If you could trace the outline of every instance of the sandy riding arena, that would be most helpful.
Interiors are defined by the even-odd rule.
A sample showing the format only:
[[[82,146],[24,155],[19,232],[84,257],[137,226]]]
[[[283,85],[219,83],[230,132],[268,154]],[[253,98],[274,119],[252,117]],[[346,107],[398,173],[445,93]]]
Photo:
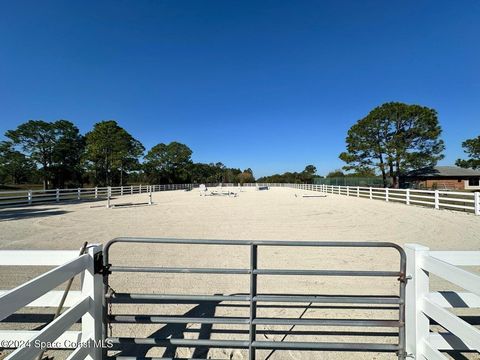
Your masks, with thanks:
[[[248,188],[239,192],[237,196],[201,196],[197,188],[191,191],[167,191],[153,194],[153,205],[105,207],[105,202],[58,203],[5,209],[0,210],[0,249],[79,249],[84,242],[103,243],[117,237],[135,237],[246,240],[321,240],[392,242],[402,246],[406,243],[418,243],[436,250],[480,250],[480,218],[469,214],[329,194],[325,197],[302,197],[305,191],[276,187],[265,191]],[[112,247],[111,262],[119,266],[212,267],[249,268],[248,247],[191,245],[120,245]],[[398,253],[390,249],[274,248],[259,252],[259,268],[282,269],[397,270],[399,266]],[[111,276],[111,287],[115,292],[171,294],[244,294],[249,292],[248,275],[163,274],[155,273],[118,273]],[[398,292],[398,279],[365,277],[343,278],[332,276],[265,276],[258,284],[258,293],[392,295]],[[371,333],[368,337],[358,334],[359,328],[344,327],[278,326],[264,325],[258,327],[259,339],[273,341],[353,341],[394,343],[398,340],[392,329],[372,327],[365,330]],[[246,326],[182,324],[165,326],[161,324],[114,324],[111,330],[113,337],[169,337],[223,339],[247,339],[248,333]],[[281,308],[267,307],[259,309],[260,316],[275,316],[285,318],[324,318],[391,319],[398,315],[398,310],[388,306],[374,311],[367,306],[359,307],[314,305],[299,303],[298,306]],[[244,304],[215,304],[198,308],[189,304],[139,305],[114,305],[116,314],[150,314],[200,316],[248,317],[248,307]],[[215,349],[208,352],[186,348],[146,349],[135,356],[184,357],[222,359],[247,359],[245,350]],[[395,354],[324,353],[259,350],[256,359],[344,359],[348,358],[377,359],[395,359]],[[4,267],[0,269],[0,288],[9,289],[38,274],[46,268]],[[111,204],[146,203],[147,194],[114,198]],[[432,280],[435,289],[450,288],[448,284]],[[28,323],[20,326],[33,329],[40,324]],[[320,329],[315,336],[308,332]],[[282,331],[291,331],[286,338]]]

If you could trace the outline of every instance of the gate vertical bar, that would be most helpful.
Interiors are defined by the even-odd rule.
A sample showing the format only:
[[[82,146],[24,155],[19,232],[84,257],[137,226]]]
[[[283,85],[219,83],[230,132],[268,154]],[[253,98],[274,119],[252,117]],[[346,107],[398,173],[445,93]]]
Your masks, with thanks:
[[[252,323],[256,317],[256,309],[257,305],[255,300],[254,302],[254,298],[257,294],[257,276],[254,272],[257,268],[257,256],[258,250],[257,245],[251,243],[250,248],[250,306],[249,329],[249,339],[248,360],[256,360],[256,353],[255,348],[252,347],[252,343],[256,340],[256,325]]]

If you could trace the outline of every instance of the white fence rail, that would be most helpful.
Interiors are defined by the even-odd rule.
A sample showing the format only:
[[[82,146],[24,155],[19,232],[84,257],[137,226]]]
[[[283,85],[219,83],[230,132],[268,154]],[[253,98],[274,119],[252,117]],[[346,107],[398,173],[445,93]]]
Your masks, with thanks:
[[[461,268],[460,266],[480,266],[480,251],[431,251],[423,246],[408,243],[405,248],[407,256],[407,274],[410,278],[407,283],[406,295],[406,319],[407,353],[416,359],[439,360],[450,359],[440,351],[456,350],[461,351],[475,351],[480,352],[480,330],[467,322],[447,309],[458,308],[480,308],[480,276],[476,274]],[[447,291],[437,292],[430,292],[429,274],[438,276],[459,287],[463,288],[466,292]],[[442,327],[446,331],[431,331],[431,320]]]
[[[42,346],[49,344],[48,348],[73,349],[68,359],[101,359],[101,348],[93,346],[81,346],[85,344],[91,344],[102,340],[102,310],[103,284],[101,274],[94,274],[94,262],[95,256],[103,247],[95,245],[88,247],[88,252],[78,257],[78,251],[0,251],[0,265],[37,266],[57,266],[51,270],[11,290],[0,290],[0,321],[5,319],[23,307],[58,307],[64,291],[52,290],[76,275],[81,275],[81,291],[70,291],[63,306],[69,308],[42,329],[37,331],[23,330],[0,330],[0,340],[2,347],[15,349],[5,359],[11,360],[24,359],[34,359],[43,351]],[[81,331],[69,331],[67,330],[81,318]]]
[[[102,187],[88,188],[66,189],[36,190],[27,190],[5,191],[0,191],[0,206],[29,205],[37,203],[73,201],[88,200],[105,200],[109,197],[116,196],[139,194],[151,192],[165,191],[186,189],[190,189],[194,186],[191,184],[167,184],[165,185],[135,185],[112,187]]]
[[[249,187],[265,186],[274,187],[286,187],[348,196],[373,200],[382,200],[388,202],[393,202],[430,207],[436,209],[447,209],[468,212],[480,216],[480,192],[457,192],[445,190],[424,190],[347,186],[304,184],[270,183],[247,183],[242,186]],[[163,191],[191,189],[199,184],[168,184],[166,185],[137,185],[114,187],[44,190],[10,191],[0,192],[0,206],[24,205],[37,203],[86,200],[106,200],[111,197]],[[209,187],[220,186],[236,186],[240,184],[226,183],[222,184],[205,184]]]
[[[476,215],[480,215],[480,192],[458,192],[443,190],[425,190],[403,189],[381,188],[369,187],[347,186],[322,185],[308,184],[255,184],[253,185],[277,187],[288,187],[303,190],[317,191],[327,193],[368,199],[373,200],[382,200],[388,202],[393,202],[402,203],[408,205],[417,205],[439,209],[445,209],[461,211],[472,213]]]

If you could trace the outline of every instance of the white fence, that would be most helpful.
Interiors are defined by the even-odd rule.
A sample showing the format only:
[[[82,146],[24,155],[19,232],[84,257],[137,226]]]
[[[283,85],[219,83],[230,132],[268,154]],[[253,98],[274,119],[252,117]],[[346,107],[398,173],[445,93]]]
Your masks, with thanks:
[[[449,350],[466,351],[471,350],[480,352],[480,330],[467,322],[447,309],[458,308],[480,308],[480,276],[461,268],[465,266],[480,266],[480,251],[432,251],[421,245],[407,244],[405,248],[407,256],[407,274],[410,278],[407,283],[406,294],[406,335],[407,353],[413,355],[415,359],[442,360],[450,359],[440,352]],[[429,274],[433,274],[467,291],[465,292],[447,291],[431,292],[429,284]],[[444,331],[431,331],[431,319],[442,327]]]
[[[54,343],[48,347],[73,349],[67,360],[89,359],[102,360],[102,349],[92,344],[101,340],[103,328],[102,306],[103,288],[102,275],[95,273],[95,258],[101,250],[101,246],[90,246],[86,254],[78,256],[76,251],[0,251],[0,264],[11,266],[58,266],[38,277],[9,291],[2,291],[0,298],[0,321],[25,306],[38,307],[56,307],[63,292],[51,290],[78,274],[82,274],[82,290],[69,293],[65,306],[70,308],[40,331],[8,330],[0,331],[0,339],[3,348],[17,348],[5,358],[9,360],[20,359],[34,359],[42,350],[36,343]],[[409,243],[405,247],[407,256],[406,319],[406,349],[408,358],[434,360],[444,360],[449,359],[441,352],[451,350],[480,352],[480,330],[471,325],[448,310],[452,308],[480,308],[480,276],[461,268],[461,266],[480,266],[480,251],[431,251],[425,247]],[[430,272],[464,289],[465,292],[448,291],[431,292],[429,282]],[[81,331],[71,331],[67,330],[81,318]],[[446,330],[440,332],[431,330],[432,320]]]
[[[447,209],[468,212],[480,216],[480,193],[446,191],[448,190],[424,190],[345,186],[304,184],[268,183],[249,183],[242,186],[249,187],[263,186],[278,187],[284,187],[328,193],[389,202],[393,202],[430,207],[436,209]],[[0,206],[24,205],[37,203],[105,199],[114,196],[119,196],[171,190],[192,189],[199,184],[170,184],[168,185],[142,185],[114,187],[43,190],[13,191],[0,192]],[[220,185],[227,186],[236,186],[240,184],[227,183],[229,184],[207,184],[208,188]]]
[[[102,340],[102,307],[103,287],[102,276],[94,273],[94,259],[96,254],[101,251],[102,246],[90,246],[84,255],[79,256],[77,251],[54,251],[4,250],[0,251],[0,266],[58,266],[51,270],[9,291],[4,290],[0,291],[0,321],[2,321],[23,307],[58,307],[64,292],[53,289],[79,274],[81,278],[81,291],[70,291],[64,305],[68,309],[42,329],[37,331],[27,330],[0,330],[0,342],[2,348],[17,348],[4,359],[8,360],[35,359],[44,349],[40,347],[50,343],[49,348],[68,349],[73,349],[67,360],[82,359],[101,359],[101,347],[89,346],[81,346]],[[70,327],[77,322],[81,317],[81,331],[68,331]]]
[[[73,201],[90,200],[101,200],[113,196],[118,196],[138,194],[153,192],[186,189],[191,189],[193,184],[168,184],[166,185],[135,185],[112,187],[102,187],[88,188],[66,189],[38,190],[27,190],[5,191],[0,191],[0,206],[27,205],[31,205],[37,203]]]
[[[417,205],[429,207],[436,209],[446,209],[469,212],[480,216],[480,192],[458,192],[442,190],[425,190],[403,189],[384,188],[349,186],[320,185],[308,184],[257,184],[275,187],[288,187],[297,189],[314,191],[374,200],[382,200],[388,202],[396,202],[408,205]]]

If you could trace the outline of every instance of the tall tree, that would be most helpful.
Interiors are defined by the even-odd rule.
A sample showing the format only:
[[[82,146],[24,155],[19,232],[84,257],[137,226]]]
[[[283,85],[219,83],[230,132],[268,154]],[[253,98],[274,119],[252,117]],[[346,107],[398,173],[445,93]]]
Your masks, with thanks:
[[[411,105],[395,102],[390,102],[374,109],[364,118],[360,120],[350,128],[346,139],[347,151],[342,153],[339,157],[348,164],[343,169],[359,171],[368,168],[378,168],[382,175],[385,187],[387,185],[387,175],[393,179],[393,186],[398,187],[400,176],[407,171],[423,167],[434,166],[438,160],[443,158],[444,143],[440,138],[441,130],[435,110],[417,105]]]
[[[40,120],[31,120],[20,125],[14,130],[10,130],[5,133],[5,136],[10,139],[13,144],[20,147],[23,153],[40,166],[40,170],[43,180],[44,189],[47,189],[50,183],[55,182],[56,175],[65,178],[65,173],[73,171],[72,167],[78,168],[79,164],[79,160],[83,152],[82,139],[76,126],[71,122],[64,120],[60,120],[53,122],[47,122]]]
[[[255,182],[255,177],[254,179],[253,171],[249,168],[247,168],[239,174],[237,176],[237,182],[243,185],[245,183],[251,183]]]
[[[156,145],[149,151],[145,157],[145,162],[144,167],[152,182],[165,183],[185,182],[189,180],[189,171],[192,163],[191,159],[192,151],[189,147],[184,144],[177,142],[172,142],[168,144],[161,143]]]
[[[7,183],[12,184],[18,184],[30,180],[36,169],[34,162],[29,159],[21,152],[16,150],[11,142],[4,141],[0,143],[0,183],[5,184]]]
[[[85,159],[89,168],[94,172],[94,183],[109,186],[116,184],[124,185],[124,175],[133,170],[138,170],[140,166],[139,159],[142,155],[144,151],[144,147],[139,141],[135,139],[124,129],[118,125],[116,121],[110,120],[108,121],[102,121],[95,124],[93,130],[85,135],[86,147]]]
[[[66,186],[67,182],[77,186],[82,185],[82,178],[83,172],[82,159],[85,149],[85,139],[80,133],[78,128],[71,122],[64,120],[60,120],[54,123],[55,130],[57,133],[57,138],[52,156],[52,164],[51,169],[53,177],[54,186],[58,188],[62,188]]]
[[[475,138],[465,140],[462,144],[464,151],[468,156],[468,160],[458,159],[457,158],[456,165],[465,168],[480,169],[480,135]]]

